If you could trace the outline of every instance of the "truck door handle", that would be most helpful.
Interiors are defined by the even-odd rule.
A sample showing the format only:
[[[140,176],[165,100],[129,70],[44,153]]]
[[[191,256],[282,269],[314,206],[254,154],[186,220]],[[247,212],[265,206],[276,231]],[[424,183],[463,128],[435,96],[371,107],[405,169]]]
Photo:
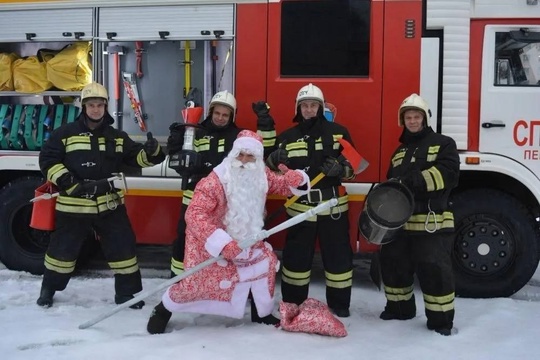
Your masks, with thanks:
[[[482,127],[487,129],[496,127],[500,127],[504,128],[506,125],[503,123],[498,123],[486,122],[481,124]]]

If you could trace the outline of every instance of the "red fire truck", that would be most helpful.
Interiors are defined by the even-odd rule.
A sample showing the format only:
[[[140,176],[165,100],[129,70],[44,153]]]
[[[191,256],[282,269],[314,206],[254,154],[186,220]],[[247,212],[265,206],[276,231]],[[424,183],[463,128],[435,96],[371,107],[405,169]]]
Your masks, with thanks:
[[[377,249],[358,234],[357,223],[367,193],[373,184],[384,181],[389,159],[401,131],[397,124],[397,110],[403,98],[416,91],[430,103],[433,129],[454,138],[460,151],[461,171],[460,183],[451,198],[456,220],[454,259],[458,295],[474,297],[508,296],[522,288],[536,271],[540,255],[540,105],[540,6],[537,0],[197,0],[107,0],[45,0],[41,1],[2,1],[0,5],[0,53],[15,53],[21,57],[34,55],[41,49],[61,50],[66,44],[81,41],[91,42],[93,79],[106,85],[111,95],[109,109],[122,129],[136,140],[144,141],[145,135],[133,120],[133,109],[119,79],[126,74],[140,74],[136,81],[147,128],[164,144],[170,123],[180,121],[187,91],[198,87],[207,103],[214,92],[227,89],[235,94],[238,102],[237,122],[240,127],[256,128],[251,103],[264,98],[270,105],[278,133],[291,126],[296,92],[302,86],[312,82],[322,89],[326,99],[339,109],[335,120],[349,129],[357,149],[371,165],[346,187],[350,196],[351,243],[358,254],[369,254]],[[0,92],[0,119],[4,141],[0,143],[0,259],[8,268],[41,273],[49,233],[28,227],[34,189],[44,181],[37,163],[39,146],[28,146],[37,135],[28,133],[13,131],[15,122],[5,122],[8,111],[25,113],[32,106],[46,106],[62,124],[79,93],[51,88],[35,94],[8,89]],[[165,163],[138,173],[127,169],[127,207],[139,244],[169,244],[173,241],[181,201],[180,178]],[[269,198],[269,209],[276,209],[284,200]],[[270,239],[279,247],[283,235]]]

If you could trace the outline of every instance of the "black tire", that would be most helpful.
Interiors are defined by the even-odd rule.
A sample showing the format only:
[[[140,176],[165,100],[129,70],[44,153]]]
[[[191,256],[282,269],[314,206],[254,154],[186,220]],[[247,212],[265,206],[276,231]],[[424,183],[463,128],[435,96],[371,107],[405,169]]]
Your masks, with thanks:
[[[539,261],[539,241],[538,224],[530,212],[514,197],[499,191],[488,189],[471,189],[458,194],[452,199],[456,229],[453,257],[453,263],[456,276],[456,295],[464,297],[480,298],[503,297],[510,296],[526,285],[536,271]]]
[[[35,177],[26,177],[13,180],[3,187],[0,191],[0,259],[5,266],[9,269],[26,271],[34,274],[42,274],[44,270],[44,257],[49,241],[49,236],[50,232],[33,229],[29,226],[32,212],[32,204],[28,201],[34,197],[34,190],[44,182],[43,178]]]

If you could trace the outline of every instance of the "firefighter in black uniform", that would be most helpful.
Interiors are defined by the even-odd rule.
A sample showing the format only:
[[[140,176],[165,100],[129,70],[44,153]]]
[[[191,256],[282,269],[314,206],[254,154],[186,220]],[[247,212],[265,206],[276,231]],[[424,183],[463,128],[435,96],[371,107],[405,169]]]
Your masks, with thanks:
[[[324,115],[324,99],[322,91],[316,85],[308,84],[299,90],[296,100],[296,113],[293,121],[298,124],[277,136],[277,148],[267,157],[267,165],[276,172],[278,163],[285,163],[290,169],[303,169],[312,179],[322,172],[326,176],[315,185],[309,194],[301,197],[287,209],[287,214],[291,217],[307,211],[320,203],[335,197],[340,201],[337,206],[288,229],[282,256],[282,271],[281,288],[283,301],[300,304],[308,297],[310,277],[316,242],[318,236],[325,274],[327,304],[337,316],[348,317],[350,304],[353,268],[353,254],[349,239],[348,197],[342,184],[342,179],[351,179],[355,176],[351,165],[340,156],[342,149],[337,139],[342,138],[352,144],[352,140],[346,128],[336,123],[327,121]]]
[[[194,189],[199,180],[208,175],[214,167],[221,163],[231,149],[241,129],[235,125],[236,100],[232,93],[225,90],[215,94],[210,101],[208,115],[196,130],[194,142],[194,150],[198,156],[197,160],[190,159],[196,165],[189,171],[190,178],[186,188],[183,192],[182,205],[180,216],[177,227],[177,237],[173,243],[171,263],[171,277],[181,274],[184,270],[185,231],[186,224],[184,215],[187,207],[191,201]],[[170,127],[170,134],[167,144],[169,155],[181,153],[184,142],[185,126],[174,122]]]
[[[119,304],[132,299],[134,294],[142,290],[141,276],[136,257],[135,235],[131,227],[124,203],[124,191],[114,187],[113,183],[106,180],[119,172],[122,165],[141,167],[148,167],[162,162],[165,156],[158,143],[149,133],[148,139],[144,145],[135,142],[129,138],[127,134],[112,127],[114,121],[107,110],[108,93],[101,84],[91,83],[83,88],[81,95],[82,111],[79,117],[72,123],[66,124],[55,130],[40,152],[39,159],[40,168],[47,180],[57,185],[60,191],[56,201],[56,222],[45,257],[45,270],[40,295],[36,304],[45,307],[52,307],[54,292],[64,290],[72,275],[82,245],[89,229],[93,229],[100,237],[102,249],[115,278],[115,303]],[[142,301],[131,306],[139,310],[145,305]]]
[[[454,293],[455,289],[451,258],[454,234],[454,218],[448,204],[448,198],[452,189],[457,186],[459,174],[459,157],[454,140],[449,137],[436,133],[429,127],[430,110],[426,102],[416,94],[412,94],[404,100],[399,109],[399,125],[404,127],[400,140],[401,144],[392,155],[387,177],[398,179],[411,190],[414,196],[415,204],[413,215],[390,243],[383,245],[380,251],[381,270],[387,303],[385,309],[380,315],[380,319],[387,320],[397,319],[404,320],[414,318],[416,314],[415,300],[413,291],[414,273],[417,275],[423,294],[428,329],[433,330],[443,335],[452,335],[454,312]]]

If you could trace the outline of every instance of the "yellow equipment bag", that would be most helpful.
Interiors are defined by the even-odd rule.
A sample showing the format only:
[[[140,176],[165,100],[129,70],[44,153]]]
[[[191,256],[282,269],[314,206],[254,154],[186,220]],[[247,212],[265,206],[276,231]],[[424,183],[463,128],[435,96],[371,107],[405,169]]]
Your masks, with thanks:
[[[15,91],[29,93],[39,93],[48,90],[52,87],[52,83],[47,78],[45,63],[40,62],[37,56],[31,56],[20,59],[14,61],[12,69],[13,69],[13,78]]]
[[[46,62],[47,78],[56,88],[67,91],[75,91],[80,90],[86,85],[92,82],[91,49],[91,42],[74,42],[63,49],[55,56]]]
[[[37,50],[37,56],[40,62],[44,62],[45,63],[47,62],[56,56],[62,49],[58,50],[44,48]]]
[[[14,91],[13,77],[12,66],[15,60],[19,59],[18,55],[14,53],[0,53],[0,91]]]

